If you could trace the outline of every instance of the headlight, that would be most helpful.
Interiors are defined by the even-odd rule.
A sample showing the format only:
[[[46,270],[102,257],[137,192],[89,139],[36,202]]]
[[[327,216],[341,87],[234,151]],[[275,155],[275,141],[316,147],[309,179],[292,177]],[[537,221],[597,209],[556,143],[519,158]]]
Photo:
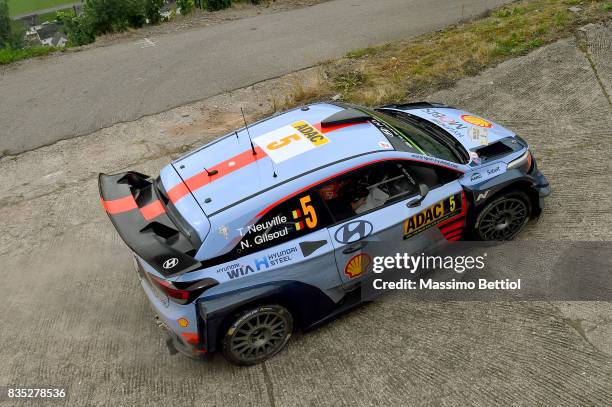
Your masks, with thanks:
[[[522,156],[516,159],[509,164],[507,168],[508,170],[513,169],[520,169],[521,171],[526,173],[530,171],[532,166],[532,161],[533,161],[531,153],[528,149]]]

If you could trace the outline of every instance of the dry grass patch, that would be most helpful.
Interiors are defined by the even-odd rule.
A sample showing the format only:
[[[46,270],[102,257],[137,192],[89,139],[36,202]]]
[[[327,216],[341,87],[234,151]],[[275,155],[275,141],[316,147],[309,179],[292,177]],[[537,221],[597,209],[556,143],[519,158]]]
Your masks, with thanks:
[[[306,92],[297,86],[297,97],[289,96],[285,107],[292,106],[292,102],[302,103],[339,93],[342,100],[360,104],[371,105],[410,100],[452,85],[459,79],[476,74],[507,59],[525,54],[536,48],[572,34],[575,29],[588,23],[609,20],[612,16],[610,1],[594,0],[525,0],[494,10],[486,17],[412,39],[349,52],[344,58],[323,64],[328,76],[320,84],[319,89],[310,89]],[[573,6],[582,10],[575,12],[568,10]]]

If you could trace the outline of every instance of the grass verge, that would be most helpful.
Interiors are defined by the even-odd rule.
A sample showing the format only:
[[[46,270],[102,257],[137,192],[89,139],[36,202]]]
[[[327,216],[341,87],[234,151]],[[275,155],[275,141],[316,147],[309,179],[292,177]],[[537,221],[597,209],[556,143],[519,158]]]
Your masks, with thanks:
[[[309,94],[325,97],[340,95],[341,100],[369,106],[416,99],[434,91],[450,86],[460,79],[477,73],[510,58],[523,55],[539,47],[571,35],[574,30],[588,23],[605,21],[612,18],[612,2],[597,0],[523,0],[492,11],[485,17],[412,39],[349,52],[344,58],[326,63],[322,67],[325,72],[319,89],[309,89]],[[284,103],[274,102],[275,109],[292,107],[293,101],[308,102],[304,98],[288,96]],[[578,7],[580,11],[570,11],[569,7]],[[297,89],[295,93],[303,95],[303,89]]]
[[[46,55],[59,49],[58,48],[47,46],[38,46],[34,47],[30,47],[21,49],[16,49],[4,48],[0,49],[0,65],[9,64],[21,60],[34,57]]]
[[[8,3],[11,16],[23,14],[33,12],[44,9],[61,5],[75,3],[80,0],[9,0]]]

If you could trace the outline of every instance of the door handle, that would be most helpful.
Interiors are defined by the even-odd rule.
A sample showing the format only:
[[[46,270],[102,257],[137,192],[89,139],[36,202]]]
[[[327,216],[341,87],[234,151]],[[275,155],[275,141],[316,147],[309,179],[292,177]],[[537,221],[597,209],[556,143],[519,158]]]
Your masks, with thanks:
[[[353,253],[362,249],[367,245],[367,241],[360,241],[362,242],[357,242],[352,244],[344,249],[341,253],[348,254]]]

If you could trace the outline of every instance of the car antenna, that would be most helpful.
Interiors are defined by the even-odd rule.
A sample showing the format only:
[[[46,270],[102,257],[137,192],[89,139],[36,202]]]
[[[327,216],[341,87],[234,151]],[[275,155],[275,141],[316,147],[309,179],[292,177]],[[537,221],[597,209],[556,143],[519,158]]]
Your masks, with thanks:
[[[246,130],[248,135],[252,150],[253,155],[255,155],[257,154],[253,144],[249,130],[249,129],[244,113],[242,106],[241,108],[240,108],[245,125]]]
[[[218,170],[214,169],[211,171],[209,171],[205,166],[204,169],[208,176],[212,176],[218,174]]]

